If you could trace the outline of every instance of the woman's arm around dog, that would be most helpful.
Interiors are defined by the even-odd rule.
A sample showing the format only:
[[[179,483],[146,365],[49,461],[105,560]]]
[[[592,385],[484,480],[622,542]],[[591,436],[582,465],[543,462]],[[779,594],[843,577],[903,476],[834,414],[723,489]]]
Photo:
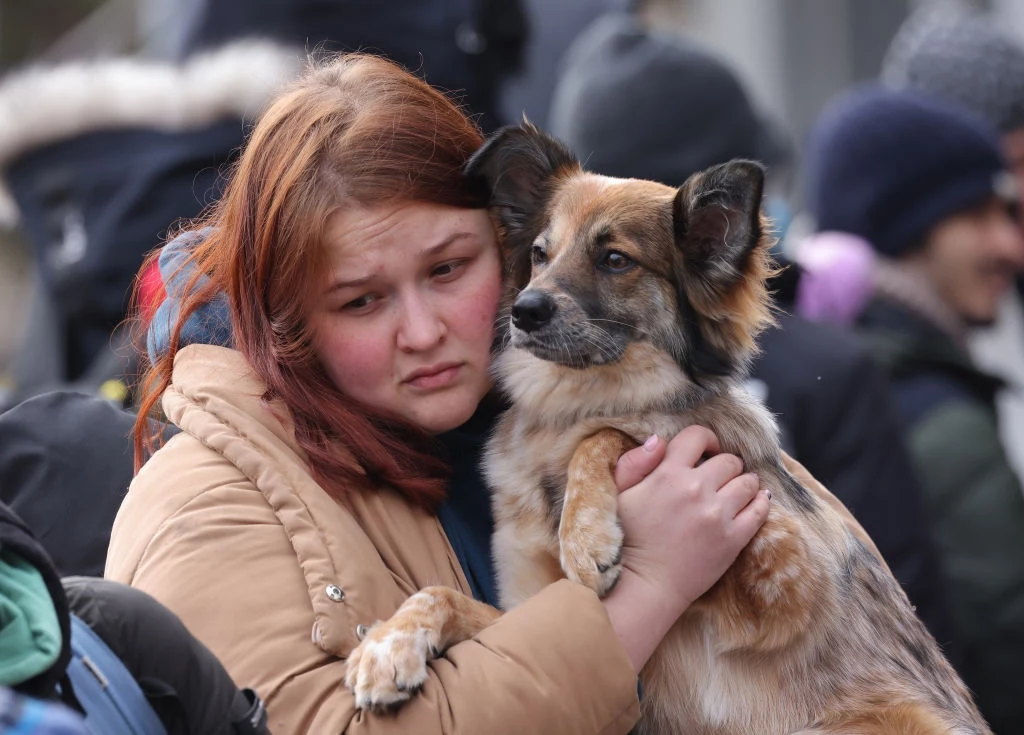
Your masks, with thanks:
[[[770,489],[760,489],[757,476],[743,472],[743,464],[735,455],[719,454],[718,439],[704,427],[691,426],[679,433],[668,445],[657,436],[622,457],[616,470],[616,485],[625,489],[619,497],[619,516],[625,531],[622,577],[605,600],[611,622],[638,672],[675,621],[699,597],[718,580],[768,517]],[[711,456],[701,464],[702,457]]]

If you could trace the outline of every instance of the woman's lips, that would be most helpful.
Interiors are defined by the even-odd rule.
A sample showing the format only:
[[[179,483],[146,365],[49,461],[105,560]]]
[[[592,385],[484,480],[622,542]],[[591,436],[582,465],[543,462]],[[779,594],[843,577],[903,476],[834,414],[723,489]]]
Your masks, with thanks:
[[[445,387],[455,381],[460,374],[463,363],[449,363],[414,371],[403,383],[420,390],[432,390]]]

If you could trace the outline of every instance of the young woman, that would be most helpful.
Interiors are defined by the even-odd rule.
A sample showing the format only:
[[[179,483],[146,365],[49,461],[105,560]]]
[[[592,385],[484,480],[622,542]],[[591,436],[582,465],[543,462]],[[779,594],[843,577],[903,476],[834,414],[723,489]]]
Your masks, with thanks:
[[[343,683],[345,659],[367,625],[388,617],[418,588],[440,583],[494,603],[488,497],[477,468],[480,449],[499,407],[488,371],[502,282],[501,247],[486,210],[487,193],[460,174],[465,160],[483,142],[477,129],[452,102],[413,76],[378,58],[351,54],[311,69],[261,117],[206,228],[165,246],[159,260],[167,295],[149,325],[150,362],[136,434],[137,457],[147,445],[145,417],[160,399],[165,416],[182,430],[140,469],[114,525],[106,576],[144,589],[169,607],[217,654],[237,681],[256,688],[267,703],[272,732],[561,733],[627,733],[638,716],[637,673],[674,620],[721,575],[768,515],[768,495],[707,430],[692,426],[667,444],[656,437],[621,458],[617,474],[626,539],[623,577],[605,600],[568,581],[560,581],[506,614],[472,641],[453,646],[431,664],[428,683],[394,714],[361,712]]]

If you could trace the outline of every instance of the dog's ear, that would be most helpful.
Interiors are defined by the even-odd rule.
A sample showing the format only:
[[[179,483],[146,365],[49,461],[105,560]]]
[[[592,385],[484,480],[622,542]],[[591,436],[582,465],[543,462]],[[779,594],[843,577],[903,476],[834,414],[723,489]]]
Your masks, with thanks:
[[[678,191],[673,202],[673,221],[675,241],[683,256],[683,265],[690,277],[697,276],[714,291],[729,287],[744,274],[745,261],[761,239],[761,203],[764,180],[764,169],[758,162],[735,160],[693,175]]]
[[[761,165],[752,161],[736,160],[694,175],[678,190],[671,207],[677,255],[675,266],[680,311],[690,350],[685,358],[687,370],[696,377],[733,374],[744,367],[756,350],[756,335],[773,320],[766,280],[773,272],[761,216],[764,171]]]
[[[502,225],[506,255],[513,273],[518,274],[523,264],[528,278],[530,249],[540,230],[539,216],[544,209],[559,173],[580,169],[579,163],[573,154],[560,142],[544,133],[525,119],[522,124],[499,129],[468,160],[464,172],[467,176],[482,179],[490,193],[489,206]]]

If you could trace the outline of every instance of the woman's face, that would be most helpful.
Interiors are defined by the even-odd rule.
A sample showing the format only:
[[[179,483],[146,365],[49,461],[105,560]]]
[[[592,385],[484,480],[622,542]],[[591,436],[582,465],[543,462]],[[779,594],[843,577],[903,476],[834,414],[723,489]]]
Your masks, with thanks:
[[[327,238],[329,270],[322,297],[312,317],[315,349],[330,378],[342,392],[370,406],[397,414],[434,435],[454,428],[469,419],[490,387],[489,362],[495,319],[502,286],[501,263],[495,233],[487,212],[420,202],[401,202],[341,210],[328,221]]]

